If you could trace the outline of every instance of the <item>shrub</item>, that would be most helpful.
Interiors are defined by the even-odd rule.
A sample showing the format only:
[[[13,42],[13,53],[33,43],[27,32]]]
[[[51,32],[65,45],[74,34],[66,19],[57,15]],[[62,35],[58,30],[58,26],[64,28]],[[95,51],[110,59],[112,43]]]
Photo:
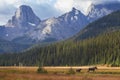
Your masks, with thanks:
[[[37,70],[38,73],[47,73],[47,69],[46,71],[43,67],[39,67]]]
[[[111,66],[112,67],[119,67],[119,64],[112,63]]]
[[[69,74],[75,74],[75,71],[71,68],[70,68],[67,73],[67,74],[71,75]]]

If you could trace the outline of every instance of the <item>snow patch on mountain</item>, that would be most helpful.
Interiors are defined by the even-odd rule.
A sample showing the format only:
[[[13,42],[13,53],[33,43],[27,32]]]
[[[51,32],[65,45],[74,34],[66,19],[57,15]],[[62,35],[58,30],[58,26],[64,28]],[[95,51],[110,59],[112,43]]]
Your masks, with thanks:
[[[36,26],[36,24],[29,22],[27,23],[32,26]]]
[[[79,11],[77,10],[75,10],[75,15],[78,15],[79,13]]]
[[[77,20],[79,18],[76,16],[74,16],[74,19]]]

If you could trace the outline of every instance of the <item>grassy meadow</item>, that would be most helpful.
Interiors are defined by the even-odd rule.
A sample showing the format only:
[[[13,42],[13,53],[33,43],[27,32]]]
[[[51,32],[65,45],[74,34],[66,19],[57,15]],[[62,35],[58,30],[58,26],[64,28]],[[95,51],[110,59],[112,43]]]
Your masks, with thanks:
[[[38,67],[0,67],[0,80],[120,80],[120,67],[98,67],[98,69],[94,72],[86,72],[88,71],[88,67],[72,67],[73,70],[76,71],[76,69],[80,68],[82,69],[81,72],[75,72],[75,74],[67,74],[67,73],[71,67],[44,67],[45,71],[46,69],[48,73],[43,73],[45,74],[39,73],[37,73],[37,71]]]

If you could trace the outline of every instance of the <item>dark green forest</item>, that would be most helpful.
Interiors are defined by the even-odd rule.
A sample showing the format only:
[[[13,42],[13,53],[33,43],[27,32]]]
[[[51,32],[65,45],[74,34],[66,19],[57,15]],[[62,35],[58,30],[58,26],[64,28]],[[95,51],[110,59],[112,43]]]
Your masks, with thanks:
[[[39,65],[50,66],[75,66],[90,65],[105,64],[113,66],[120,66],[120,31],[115,31],[113,32],[107,33],[100,35],[99,36],[95,38],[91,38],[81,41],[76,41],[78,42],[72,41],[60,42],[53,44],[48,45],[50,46],[42,47],[35,47],[25,52],[18,54],[0,54],[0,65],[4,66],[8,66],[15,65],[13,64],[19,65],[20,63],[25,66],[35,66]]]

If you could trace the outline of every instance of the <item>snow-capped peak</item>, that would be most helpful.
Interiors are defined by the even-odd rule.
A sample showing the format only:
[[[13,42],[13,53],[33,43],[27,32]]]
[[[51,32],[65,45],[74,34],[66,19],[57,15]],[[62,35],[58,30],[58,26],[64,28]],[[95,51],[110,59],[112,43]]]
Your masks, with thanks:
[[[73,6],[72,11],[75,11],[78,10],[74,7]]]
[[[76,15],[77,15],[81,12],[80,11],[73,7],[71,12],[72,12]]]
[[[29,22],[27,23],[32,26],[36,26],[36,24]]]
[[[92,10],[93,9],[95,8],[95,4],[92,3],[88,8],[87,11],[87,16]]]

